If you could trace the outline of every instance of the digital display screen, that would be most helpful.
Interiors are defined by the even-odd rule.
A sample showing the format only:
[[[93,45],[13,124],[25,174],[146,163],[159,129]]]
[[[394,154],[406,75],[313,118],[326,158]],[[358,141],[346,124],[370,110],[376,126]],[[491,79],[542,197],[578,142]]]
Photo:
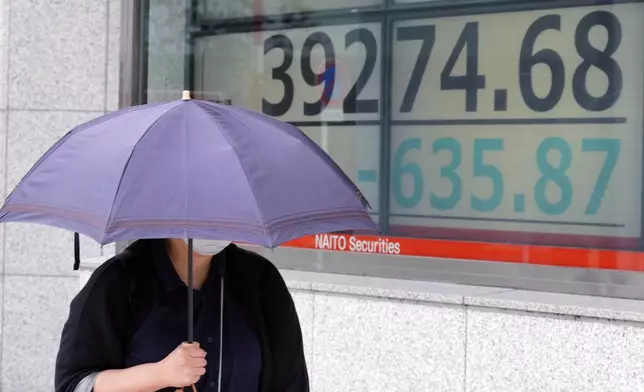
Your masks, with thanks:
[[[392,103],[391,224],[396,225],[473,230],[515,231],[639,238],[641,234],[643,70],[641,4],[625,4],[611,7],[583,7],[402,21],[394,24]]]
[[[379,214],[382,127],[389,127],[389,220],[392,234],[404,236],[555,243],[579,246],[638,247],[642,233],[642,164],[644,92],[644,25],[641,20],[644,4],[632,3],[497,13],[393,20],[388,28],[382,21],[212,35],[196,40],[195,85],[206,97],[217,96],[297,125],[331,155],[363,191]],[[391,47],[386,49],[382,38],[384,29],[390,28]],[[383,77],[390,82],[387,91],[383,91]]]

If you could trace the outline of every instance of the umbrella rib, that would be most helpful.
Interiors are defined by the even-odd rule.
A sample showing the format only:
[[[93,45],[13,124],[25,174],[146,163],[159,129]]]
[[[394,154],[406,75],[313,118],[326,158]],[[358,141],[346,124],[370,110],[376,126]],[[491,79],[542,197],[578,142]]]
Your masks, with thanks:
[[[107,233],[109,228],[112,223],[112,216],[114,212],[114,207],[123,182],[123,179],[126,172],[137,148],[150,130],[167,114],[178,107],[180,102],[177,102],[158,117],[143,133],[139,139],[135,144],[130,153],[122,171],[119,181],[110,210],[110,212],[107,218],[105,229],[105,233]]]
[[[263,232],[267,238],[269,234],[266,228],[266,221],[263,215],[263,213],[253,187],[247,174],[246,169],[234,145],[226,132],[210,115],[208,106],[203,105],[199,102],[194,102],[203,109],[208,118],[219,130],[226,139],[231,147],[235,152],[235,156],[239,162],[245,178],[256,205],[262,223],[261,227]],[[222,110],[220,114],[229,119],[233,120],[239,124],[248,132],[252,135],[252,133],[244,124],[229,116]],[[271,241],[271,246],[273,243],[272,238]]]

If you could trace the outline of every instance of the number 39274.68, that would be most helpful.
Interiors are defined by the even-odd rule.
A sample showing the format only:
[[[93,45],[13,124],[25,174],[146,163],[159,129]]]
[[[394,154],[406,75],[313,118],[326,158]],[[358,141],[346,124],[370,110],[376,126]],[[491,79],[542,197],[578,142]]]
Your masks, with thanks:
[[[295,83],[292,68],[295,50],[292,39],[286,34],[278,33],[267,38],[264,42],[264,55],[276,49],[284,52],[282,63],[271,69],[271,78],[283,85],[283,95],[277,102],[262,98],[262,111],[266,114],[278,117],[287,113],[294,104],[301,105],[303,116],[315,116],[320,114],[326,106],[335,86],[335,63],[339,46],[345,49],[362,47],[366,55],[359,74],[352,76],[354,82],[344,98],[342,106],[344,113],[377,113],[379,109],[379,98],[360,98],[361,93],[374,74],[378,56],[382,55],[377,38],[371,30],[361,27],[350,30],[338,42],[338,37],[332,37],[321,27],[307,35],[300,53],[299,68],[302,79],[308,86],[318,87],[324,84],[319,99],[313,102],[294,103],[295,89],[302,85]],[[617,15],[605,10],[596,10],[586,14],[576,25],[574,33],[574,48],[581,61],[573,71],[571,88],[574,99],[581,108],[594,112],[610,109],[620,98],[623,82],[622,70],[613,56],[622,42],[622,27]],[[432,62],[431,58],[437,37],[441,38],[441,31],[433,24],[399,26],[394,30],[395,42],[422,41],[399,108],[399,113],[408,113],[415,109],[416,98],[421,87],[433,89],[437,87],[441,90],[463,90],[465,94],[464,106],[466,112],[476,112],[478,108],[478,91],[486,88],[486,76],[479,73],[479,21],[466,22],[440,74],[440,86],[423,85],[423,79]],[[548,46],[545,39],[539,44],[540,37],[547,32],[554,33],[562,30],[562,16],[555,13],[539,16],[529,25],[523,37],[518,55],[518,85],[521,96],[527,107],[535,112],[546,112],[555,108],[560,101],[565,90],[566,70],[562,56],[553,49],[547,48],[535,51],[535,46]],[[533,85],[533,71],[536,66],[548,67],[550,75],[550,84],[547,94],[537,94]],[[602,72],[607,80],[607,87],[602,94],[594,95],[588,89],[589,70],[593,67]],[[315,71],[311,63],[311,54],[318,45],[323,52],[326,66],[319,72]],[[608,33],[604,47],[598,47],[590,41],[591,30],[600,26]],[[466,63],[465,74],[454,75],[457,62],[463,55]],[[404,59],[394,59],[394,73],[396,68],[396,62]]]

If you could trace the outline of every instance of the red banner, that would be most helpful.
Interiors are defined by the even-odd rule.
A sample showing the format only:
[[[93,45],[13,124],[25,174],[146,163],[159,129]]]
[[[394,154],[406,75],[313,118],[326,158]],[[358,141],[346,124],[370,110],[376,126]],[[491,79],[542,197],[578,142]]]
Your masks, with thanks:
[[[367,254],[413,256],[503,262],[586,268],[637,271],[644,271],[644,253],[637,252],[529,245],[424,239],[350,235],[327,234],[302,237],[284,244],[285,247]]]

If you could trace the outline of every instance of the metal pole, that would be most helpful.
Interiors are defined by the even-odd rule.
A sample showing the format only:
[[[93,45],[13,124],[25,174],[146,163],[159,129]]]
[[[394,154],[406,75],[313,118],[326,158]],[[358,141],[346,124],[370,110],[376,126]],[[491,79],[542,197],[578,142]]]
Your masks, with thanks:
[[[193,296],[194,292],[193,259],[193,239],[188,239],[188,280],[187,284],[188,294],[188,342],[190,343],[194,342],[194,315]]]
[[[187,287],[188,291],[188,343],[194,343],[194,312],[193,299],[194,289],[193,262],[193,239],[188,239],[188,283]],[[193,392],[198,392],[194,383],[191,386]]]

